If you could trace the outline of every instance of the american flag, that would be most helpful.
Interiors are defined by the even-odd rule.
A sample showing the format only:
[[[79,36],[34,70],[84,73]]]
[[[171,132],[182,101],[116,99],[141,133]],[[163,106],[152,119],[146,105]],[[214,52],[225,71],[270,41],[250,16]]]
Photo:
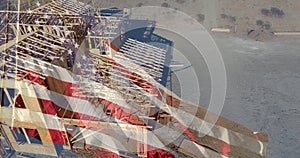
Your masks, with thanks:
[[[82,156],[105,157],[240,157],[258,158],[266,156],[268,140],[266,134],[254,132],[241,125],[209,112],[200,106],[184,101],[159,83],[163,71],[164,59],[167,50],[133,39],[128,38],[123,46],[119,48],[112,42],[116,35],[121,34],[120,26],[124,17],[107,17],[94,14],[95,9],[91,6],[75,0],[53,0],[51,1],[26,1],[18,3],[13,11],[13,5],[7,4],[8,10],[0,11],[1,27],[0,53],[1,61],[1,88],[2,92],[0,113],[1,127],[1,143],[0,154],[4,157],[8,155],[5,148],[21,153],[54,156],[62,156],[62,151],[69,150]],[[212,119],[218,118],[217,123],[203,118],[207,116]],[[211,131],[202,137],[206,127]],[[34,9],[19,10],[30,7]]]

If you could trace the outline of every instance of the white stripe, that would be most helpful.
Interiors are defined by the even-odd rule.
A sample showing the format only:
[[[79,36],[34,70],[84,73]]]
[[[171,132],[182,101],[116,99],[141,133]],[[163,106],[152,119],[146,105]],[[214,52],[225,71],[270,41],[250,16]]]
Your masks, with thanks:
[[[44,114],[40,112],[36,112],[28,109],[19,108],[15,108],[15,115],[14,120],[17,121],[29,123],[31,123],[35,125],[40,126],[43,124],[47,125],[44,127],[51,129],[62,131],[65,131],[63,126],[56,121],[59,119],[59,118],[53,115]],[[12,118],[13,109],[12,108],[2,107],[0,109],[1,116],[0,114],[1,123],[4,120],[11,120]]]
[[[179,151],[183,151],[182,152],[187,154],[191,154],[200,158],[199,152],[200,153],[207,158],[226,158],[226,156],[220,154],[214,151],[199,145],[194,142],[193,142],[189,140],[185,139],[182,143],[179,149]]]
[[[98,132],[100,133],[92,133],[95,131],[91,130],[83,130],[83,136],[89,136],[85,140],[87,144],[91,144],[96,146],[105,148],[109,150],[116,149],[120,151],[131,152],[136,152],[136,146],[135,142],[132,142],[131,140],[143,142],[142,138],[137,135],[142,134],[136,130],[127,130],[121,127],[118,129],[113,129],[115,130],[109,129],[103,129]],[[174,156],[179,155],[166,148],[165,145],[151,132],[147,131],[146,135],[148,137],[146,144],[156,148],[165,150],[172,154],[174,154]],[[116,139],[111,139],[111,138],[115,138]]]
[[[51,101],[58,106],[67,110],[84,114],[95,117],[96,118],[103,119],[107,119],[106,115],[99,109],[101,108],[97,108],[89,102],[88,101],[62,95],[52,91],[45,89],[45,87],[38,85],[34,85],[26,83],[21,81],[7,80],[3,80],[3,85],[0,85],[0,87],[5,88],[19,89],[19,94],[21,94],[25,96],[35,98],[39,98],[45,100]]]
[[[142,133],[138,131],[132,130],[127,130],[119,126],[116,126],[112,129],[103,129],[96,132],[92,130],[80,128],[82,133],[83,137],[87,137],[83,140],[85,140],[87,144],[95,145],[112,151],[118,154],[118,151],[131,151],[129,147],[136,144],[127,144],[126,141],[129,138],[138,141],[143,142],[143,138],[137,136]],[[44,114],[40,112],[35,112],[28,109],[17,108],[15,109],[16,113],[14,120],[22,122],[31,123],[38,126],[40,124],[44,122],[40,121],[45,119],[47,129],[59,130],[60,131],[65,131],[64,127],[60,120],[64,119],[52,115]],[[146,134],[149,139],[145,143],[154,147],[162,149],[169,151],[162,142],[151,132],[148,130]],[[12,113],[13,109],[11,108],[2,107],[0,110],[0,118],[1,122],[13,119],[12,118]],[[93,135],[90,135],[92,131]],[[127,149],[123,144],[127,146]],[[136,128],[141,128],[140,126]],[[112,146],[114,150],[112,150]]]
[[[201,134],[202,133],[207,133],[207,130],[210,130],[207,135],[216,138],[225,142],[231,145],[243,147],[256,153],[260,153],[261,148],[259,144],[263,144],[264,147],[268,144],[266,143],[261,141],[234,131],[229,130],[226,128],[212,124],[194,116],[182,110],[170,106],[168,107],[171,111],[171,115],[173,116],[185,126],[192,129],[197,131]],[[168,105],[166,105],[156,98],[152,96],[151,100],[152,99],[158,107],[163,109]],[[264,152],[263,154],[260,155],[264,155]]]
[[[124,147],[118,138],[118,140],[113,137],[110,136],[105,134],[101,133],[101,131],[95,133],[95,131],[90,130],[82,128],[78,128],[80,133],[82,134],[82,137],[87,137],[81,142],[85,142],[87,144],[93,145],[98,147],[106,149],[113,152],[117,154],[120,154],[119,150],[120,151],[127,151],[127,147],[126,149],[125,146]],[[88,135],[93,134],[90,136]]]

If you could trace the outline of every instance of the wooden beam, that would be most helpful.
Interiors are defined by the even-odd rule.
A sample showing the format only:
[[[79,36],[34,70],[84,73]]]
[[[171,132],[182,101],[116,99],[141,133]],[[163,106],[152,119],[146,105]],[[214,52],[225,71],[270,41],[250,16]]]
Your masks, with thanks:
[[[34,31],[34,32],[24,35],[19,36],[19,37],[7,42],[7,43],[4,44],[0,46],[0,51],[5,51],[9,48],[13,46],[20,41],[21,41],[28,37],[29,36],[30,36],[37,32],[38,31]]]

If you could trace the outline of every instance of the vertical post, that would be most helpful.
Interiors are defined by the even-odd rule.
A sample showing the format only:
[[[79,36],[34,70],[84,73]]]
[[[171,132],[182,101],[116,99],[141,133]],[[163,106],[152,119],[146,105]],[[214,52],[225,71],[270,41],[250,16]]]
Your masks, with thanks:
[[[144,156],[147,157],[148,156],[147,153],[148,152],[147,149],[148,151],[147,145],[148,147],[147,137],[147,133],[148,131],[146,127],[143,127],[144,143],[143,141],[144,149],[143,148],[144,152]]]
[[[16,29],[17,29],[16,34],[16,52],[15,50],[16,56],[15,56],[17,59],[18,55],[18,44],[17,46],[19,39],[20,25],[19,26],[20,18],[20,0],[18,0],[17,13],[17,21],[16,26],[17,24]],[[14,126],[15,110],[15,104],[14,106],[12,102],[12,110],[13,108],[12,117],[11,128],[15,127]],[[17,62],[18,62],[16,59],[16,64],[15,68],[17,68]]]
[[[88,44],[89,50],[92,49],[91,36],[90,37],[91,32],[90,34],[90,29],[88,29]]]
[[[235,20],[234,27],[234,33],[238,32],[237,31],[237,22]]]
[[[23,132],[28,144],[31,144],[31,142],[29,138],[25,129],[23,128],[21,128]]]
[[[27,0],[28,6],[29,7],[31,7],[31,0]]]
[[[8,25],[10,22],[10,0],[8,0],[7,3],[7,14],[6,29],[6,34],[5,45],[7,45],[8,41],[9,29],[9,25]],[[1,90],[1,106],[4,105],[4,101],[5,95],[4,86]],[[5,58],[3,60],[3,72],[4,72],[2,76],[2,78],[5,78],[5,73],[6,69]],[[4,81],[5,80],[2,80],[2,85]],[[5,51],[7,50],[6,48]]]
[[[113,54],[112,53],[112,49],[110,39],[107,39],[109,46],[109,57],[111,57],[112,59]]]

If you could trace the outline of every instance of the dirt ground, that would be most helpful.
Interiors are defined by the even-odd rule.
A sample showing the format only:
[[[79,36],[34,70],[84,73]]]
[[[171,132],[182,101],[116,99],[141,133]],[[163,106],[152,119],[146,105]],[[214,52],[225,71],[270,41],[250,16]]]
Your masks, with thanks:
[[[238,122],[256,131],[263,131],[269,134],[269,145],[267,153],[267,158],[280,158],[285,157],[294,158],[299,157],[300,139],[300,102],[299,98],[300,94],[300,46],[300,39],[292,39],[282,38],[264,42],[250,40],[246,40],[235,37],[230,37],[222,35],[214,35],[215,40],[222,53],[224,59],[227,72],[228,82],[227,94],[223,110],[222,115],[230,119]]]
[[[104,0],[102,1],[95,1],[93,5],[99,6],[104,8],[113,6],[121,8],[128,8],[144,6],[162,6],[171,8],[182,11],[193,17],[205,26],[209,30],[215,27],[228,28],[232,31],[234,36],[245,38],[247,38],[247,34],[252,30],[256,30],[260,32],[263,31],[257,38],[257,33],[248,37],[260,40],[265,40],[272,39],[268,36],[275,31],[300,31],[300,19],[299,14],[300,2],[297,0],[263,0],[265,1],[257,0],[203,0],[153,0],[149,1],[145,0]],[[263,9],[270,11],[270,14],[262,14]],[[276,11],[282,11],[282,14],[278,15]],[[274,9],[274,14],[272,14],[271,10],[272,6]]]
[[[299,98],[300,94],[300,38],[278,38],[263,42],[236,37],[215,33],[212,36],[221,52],[224,60],[227,76],[227,92],[225,102],[221,115],[229,119],[237,122],[249,128],[254,131],[259,131],[266,132],[269,137],[269,144],[267,154],[267,158],[280,158],[284,157],[295,158],[300,154],[299,150],[300,146],[300,102]],[[193,68],[196,71],[201,92],[200,101],[200,105],[208,108],[210,97],[210,87],[209,74],[203,58],[195,56],[195,50],[185,47],[181,44],[176,44],[177,39],[174,38],[176,48],[178,46],[184,49],[178,48],[192,64],[190,68],[178,71],[177,68],[172,69],[176,75],[173,75],[173,91],[180,94],[181,84],[177,78],[185,78],[186,81],[190,79],[183,74]]]

